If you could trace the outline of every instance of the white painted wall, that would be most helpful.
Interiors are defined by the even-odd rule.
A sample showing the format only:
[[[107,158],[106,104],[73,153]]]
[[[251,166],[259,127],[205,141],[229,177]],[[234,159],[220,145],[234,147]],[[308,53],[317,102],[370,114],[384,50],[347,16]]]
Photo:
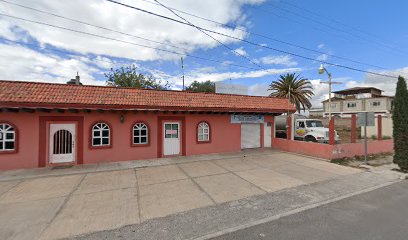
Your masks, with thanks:
[[[385,136],[392,137],[393,133],[393,129],[392,118],[390,117],[383,117],[382,120],[382,134],[383,138]],[[367,137],[370,138],[374,135],[377,136],[378,136],[378,119],[376,116],[375,121],[375,126],[368,126],[367,129]],[[361,136],[363,139],[364,135],[364,127],[362,127],[361,130]]]

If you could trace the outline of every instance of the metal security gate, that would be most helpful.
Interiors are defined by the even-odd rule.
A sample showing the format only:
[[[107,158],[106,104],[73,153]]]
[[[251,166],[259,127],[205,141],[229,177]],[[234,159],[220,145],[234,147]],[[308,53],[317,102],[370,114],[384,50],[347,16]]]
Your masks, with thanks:
[[[75,130],[76,130],[75,124],[50,124],[50,145],[49,149],[50,155],[49,154],[50,163],[63,163],[74,162],[76,153],[75,150],[75,138],[76,134]]]
[[[241,124],[241,149],[254,148],[260,148],[261,146],[261,132],[260,124]]]

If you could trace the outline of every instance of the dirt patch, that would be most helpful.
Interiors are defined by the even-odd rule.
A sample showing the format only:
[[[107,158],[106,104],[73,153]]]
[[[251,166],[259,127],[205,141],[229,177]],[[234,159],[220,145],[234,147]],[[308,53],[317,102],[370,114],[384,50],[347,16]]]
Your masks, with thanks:
[[[381,153],[383,154],[368,155],[367,158],[367,164],[371,166],[379,166],[383,165],[390,164],[393,162],[393,153]],[[354,167],[358,167],[362,164],[364,163],[364,156],[356,156],[352,158],[346,158],[334,159],[329,162],[333,163],[346,166]]]

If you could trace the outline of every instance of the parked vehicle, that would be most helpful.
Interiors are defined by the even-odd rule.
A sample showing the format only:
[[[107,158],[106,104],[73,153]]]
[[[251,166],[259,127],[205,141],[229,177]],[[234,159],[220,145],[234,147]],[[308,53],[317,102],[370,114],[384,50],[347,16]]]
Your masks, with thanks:
[[[310,119],[304,116],[300,115],[294,115],[294,122],[293,120],[294,125],[292,129],[294,129],[294,139],[304,141],[324,143],[329,143],[329,129],[323,126],[322,120],[316,119]],[[287,124],[286,115],[276,116],[275,120],[276,136],[286,138]],[[340,142],[340,137],[335,130],[335,140],[337,143]]]

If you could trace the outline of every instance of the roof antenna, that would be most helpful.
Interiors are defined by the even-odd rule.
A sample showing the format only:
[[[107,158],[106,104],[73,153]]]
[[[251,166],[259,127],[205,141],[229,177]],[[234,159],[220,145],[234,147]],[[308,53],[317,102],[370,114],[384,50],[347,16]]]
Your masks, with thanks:
[[[181,61],[182,73],[182,83],[183,81],[182,85],[183,83],[182,87],[182,91],[184,91],[185,87],[184,71],[184,66],[183,57],[181,57]]]

